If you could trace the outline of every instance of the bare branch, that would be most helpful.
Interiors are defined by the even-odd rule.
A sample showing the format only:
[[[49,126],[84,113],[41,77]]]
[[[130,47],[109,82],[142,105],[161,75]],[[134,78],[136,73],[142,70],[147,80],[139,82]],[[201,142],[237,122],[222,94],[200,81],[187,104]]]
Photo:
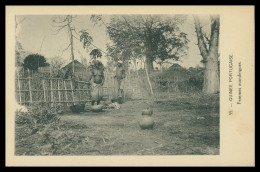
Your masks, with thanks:
[[[102,18],[100,20],[105,27],[108,28],[108,27],[105,22],[104,22]]]
[[[206,35],[207,34],[202,32],[202,35],[206,40],[208,44],[210,41],[209,37]]]
[[[101,16],[103,15],[98,15],[98,16],[98,20],[98,21],[97,20],[96,22],[94,18],[96,17],[94,16],[97,16],[97,15],[96,15],[92,15],[91,18],[92,21],[95,22],[93,27],[98,23],[99,20],[100,22],[101,20],[101,22],[108,30],[108,27],[106,23],[104,21]]]
[[[64,25],[56,26],[53,27],[57,27],[61,28],[69,25],[67,24]]]
[[[77,40],[81,40],[80,39],[73,35],[73,37],[77,39]]]
[[[70,43],[62,52],[60,56],[62,56],[64,52],[64,51],[68,50],[68,49],[71,45]]]
[[[39,51],[40,54],[41,52],[42,46],[44,41],[46,37],[46,35],[45,35],[42,41]]]
[[[54,23],[63,23],[67,21],[66,17],[63,21],[59,21],[53,20]]]
[[[218,53],[219,36],[219,32],[220,26],[219,16],[217,15],[212,15],[210,16],[211,20],[211,36],[209,46],[209,50],[212,52],[217,55]]]
[[[203,59],[207,58],[208,52],[208,48],[207,50],[206,44],[203,38],[202,32],[199,19],[197,15],[193,15],[194,19],[195,27],[197,35],[198,42],[198,46],[200,50],[201,54],[203,58]]]
[[[129,24],[129,23],[125,17],[123,15],[122,17],[127,25],[128,27],[131,31],[133,34],[132,30],[136,30],[136,28],[135,28]]]
[[[81,35],[77,32],[75,28],[74,29],[73,31],[79,36]]]
[[[63,27],[63,26],[68,24],[69,23],[62,22],[62,26],[61,23],[58,23],[53,21],[49,23],[51,24],[50,25],[53,27]]]
[[[18,25],[22,23],[26,18],[24,17],[23,19],[18,22]]]
[[[129,23],[125,17],[123,15],[122,17],[130,30],[131,30],[131,31],[133,35],[133,30],[137,31],[135,33],[140,36],[144,36],[142,35],[139,33],[140,29],[140,28],[133,27],[130,23],[129,25]]]
[[[19,24],[20,24],[27,18],[23,17],[23,19],[21,19],[18,23],[17,21],[17,17],[15,15],[15,27],[17,28]]]
[[[67,24],[65,25],[64,25],[56,30],[56,31],[57,32],[52,35],[57,35],[61,30],[67,26],[69,25]]]

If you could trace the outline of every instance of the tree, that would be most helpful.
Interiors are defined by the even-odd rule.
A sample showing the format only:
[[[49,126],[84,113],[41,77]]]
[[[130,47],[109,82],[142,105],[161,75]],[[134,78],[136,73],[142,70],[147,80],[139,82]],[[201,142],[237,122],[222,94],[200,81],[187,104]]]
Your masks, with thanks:
[[[101,58],[102,56],[102,54],[100,50],[98,49],[93,49],[90,54],[90,56],[92,56],[91,60],[92,58],[92,60],[96,61],[97,58]]]
[[[15,44],[16,42],[15,49],[15,65],[17,66],[21,66],[22,64],[22,55],[23,57],[25,53],[26,53],[23,48],[22,45],[18,39],[18,28],[21,23],[25,21],[26,18],[24,17],[21,19],[19,21],[17,16],[15,16],[15,42],[16,40]]]
[[[70,46],[71,48],[71,56],[73,65],[72,69],[74,73],[74,57],[73,40],[73,33],[72,31],[76,29],[74,28],[72,28],[71,24],[73,19],[72,15],[66,15],[66,17],[65,18],[61,18],[59,15],[56,19],[55,17],[52,21],[54,25],[55,24],[54,26],[58,28],[56,34],[57,34],[62,30],[67,27],[70,41],[70,43],[66,49],[62,51],[64,51],[67,50]]]
[[[53,19],[54,27],[58,27],[56,35],[57,34],[63,29],[67,27],[68,31],[68,35],[69,35],[70,42],[66,49],[63,50],[63,52],[69,48],[70,46],[71,50],[72,66],[72,71],[74,74],[74,46],[73,41],[74,43],[74,38],[75,38],[80,41],[83,41],[83,47],[86,48],[86,45],[90,45],[92,41],[92,38],[86,30],[84,30],[80,31],[80,34],[76,32],[75,27],[74,28],[71,24],[73,20],[76,16],[75,17],[71,15],[66,15],[66,17],[64,18],[60,16],[58,16],[55,20],[55,18]],[[80,36],[80,38],[78,38],[74,35],[76,34]]]
[[[179,58],[185,55],[188,47],[185,45],[188,43],[187,34],[180,31],[179,25],[183,23],[186,17],[182,15],[177,15],[173,17],[166,16],[152,15],[140,15],[130,16],[125,15],[121,16],[113,16],[110,22],[107,27],[107,32],[112,40],[113,44],[108,46],[108,51],[110,55],[116,59],[119,59],[123,61],[133,58],[145,56],[145,61],[148,71],[153,71],[153,62],[159,59],[163,61],[167,59],[179,60]]]
[[[211,15],[210,17],[211,25],[210,38],[207,37],[205,33],[203,33],[199,18],[198,16],[194,15],[193,14],[195,26],[198,41],[198,45],[201,55],[203,59],[202,62],[203,62],[205,66],[204,73],[204,77],[203,92],[204,92],[208,94],[215,93],[219,92],[220,87],[219,78],[219,58],[218,60],[219,54],[218,50],[219,46],[219,31],[220,23],[219,16],[217,15]]]
[[[22,56],[26,53],[23,48],[20,42],[16,40],[15,51],[15,65],[17,66],[21,66],[23,62],[22,61]]]
[[[26,69],[28,69],[32,71],[37,71],[39,67],[42,67],[49,66],[49,63],[47,63],[45,57],[41,55],[37,54],[32,54],[28,55],[24,60],[23,63],[23,67]]]
[[[62,58],[58,57],[53,57],[49,59],[48,59],[51,69],[51,74],[54,76],[60,76],[62,72],[61,71],[63,63],[64,65],[64,60]]]

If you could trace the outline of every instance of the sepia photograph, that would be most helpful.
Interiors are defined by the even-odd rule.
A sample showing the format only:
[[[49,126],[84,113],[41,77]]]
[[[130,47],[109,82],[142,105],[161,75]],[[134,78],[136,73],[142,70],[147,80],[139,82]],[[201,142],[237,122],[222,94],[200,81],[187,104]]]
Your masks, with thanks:
[[[210,156],[217,157],[221,155],[221,126],[221,115],[234,116],[235,110],[231,109],[242,104],[244,91],[241,76],[243,63],[238,66],[239,75],[231,73],[237,62],[233,61],[235,54],[224,55],[221,50],[222,24],[223,14],[206,12],[202,14],[186,12],[180,13],[128,13],[105,13],[89,12],[85,14],[66,12],[64,9],[63,13],[32,14],[26,13],[12,15],[13,39],[12,49],[14,68],[12,68],[14,81],[13,121],[8,121],[13,124],[13,152],[15,157],[87,157],[96,156],[100,157],[135,156],[139,157],[148,156],[158,157],[163,156]],[[229,97],[226,102],[231,105],[228,111],[228,115],[221,113],[221,98],[223,94]],[[228,95],[220,89],[223,81],[228,83],[229,78]],[[235,77],[239,77],[239,89],[232,83]],[[229,71],[224,80],[220,72]],[[222,66],[221,59],[224,58],[229,61]]]

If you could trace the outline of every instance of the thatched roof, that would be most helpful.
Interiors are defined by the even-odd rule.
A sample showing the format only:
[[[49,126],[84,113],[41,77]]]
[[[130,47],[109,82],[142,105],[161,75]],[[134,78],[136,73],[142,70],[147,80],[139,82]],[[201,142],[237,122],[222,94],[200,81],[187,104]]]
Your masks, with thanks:
[[[183,70],[184,69],[181,65],[177,64],[174,64],[167,69],[168,70]]]
[[[188,79],[190,75],[190,71],[189,71],[181,66],[181,65],[177,64],[174,64],[171,66],[160,75],[165,77],[169,79],[167,80],[179,81],[183,81]]]
[[[83,64],[76,60],[74,60],[74,68],[75,72],[79,71],[82,72],[80,71],[85,71],[86,69],[86,68]],[[72,69],[72,62],[69,63],[61,69],[65,70]]]
[[[91,74],[91,73],[83,64],[76,60],[74,60],[74,73],[76,77],[78,77],[79,80],[85,81],[89,81]],[[68,63],[66,66],[65,65],[62,69],[64,73],[64,78],[66,78],[71,74],[72,70],[72,62]]]

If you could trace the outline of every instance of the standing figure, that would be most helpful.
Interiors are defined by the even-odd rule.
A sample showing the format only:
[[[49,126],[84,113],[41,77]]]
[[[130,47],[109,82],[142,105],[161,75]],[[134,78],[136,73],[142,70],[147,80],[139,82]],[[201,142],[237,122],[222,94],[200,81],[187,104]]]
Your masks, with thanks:
[[[104,73],[104,67],[102,63],[100,61],[96,60],[95,60],[91,66],[90,71],[91,69],[91,75],[90,80],[91,86],[92,90],[91,88],[92,105],[96,104],[95,103],[99,104],[103,97],[103,85],[105,80]]]
[[[115,80],[115,99],[120,103],[122,103],[123,91],[123,85],[122,83],[124,79],[126,76],[125,69],[123,67],[123,63],[122,61],[118,61],[116,67],[116,75],[114,76]]]

